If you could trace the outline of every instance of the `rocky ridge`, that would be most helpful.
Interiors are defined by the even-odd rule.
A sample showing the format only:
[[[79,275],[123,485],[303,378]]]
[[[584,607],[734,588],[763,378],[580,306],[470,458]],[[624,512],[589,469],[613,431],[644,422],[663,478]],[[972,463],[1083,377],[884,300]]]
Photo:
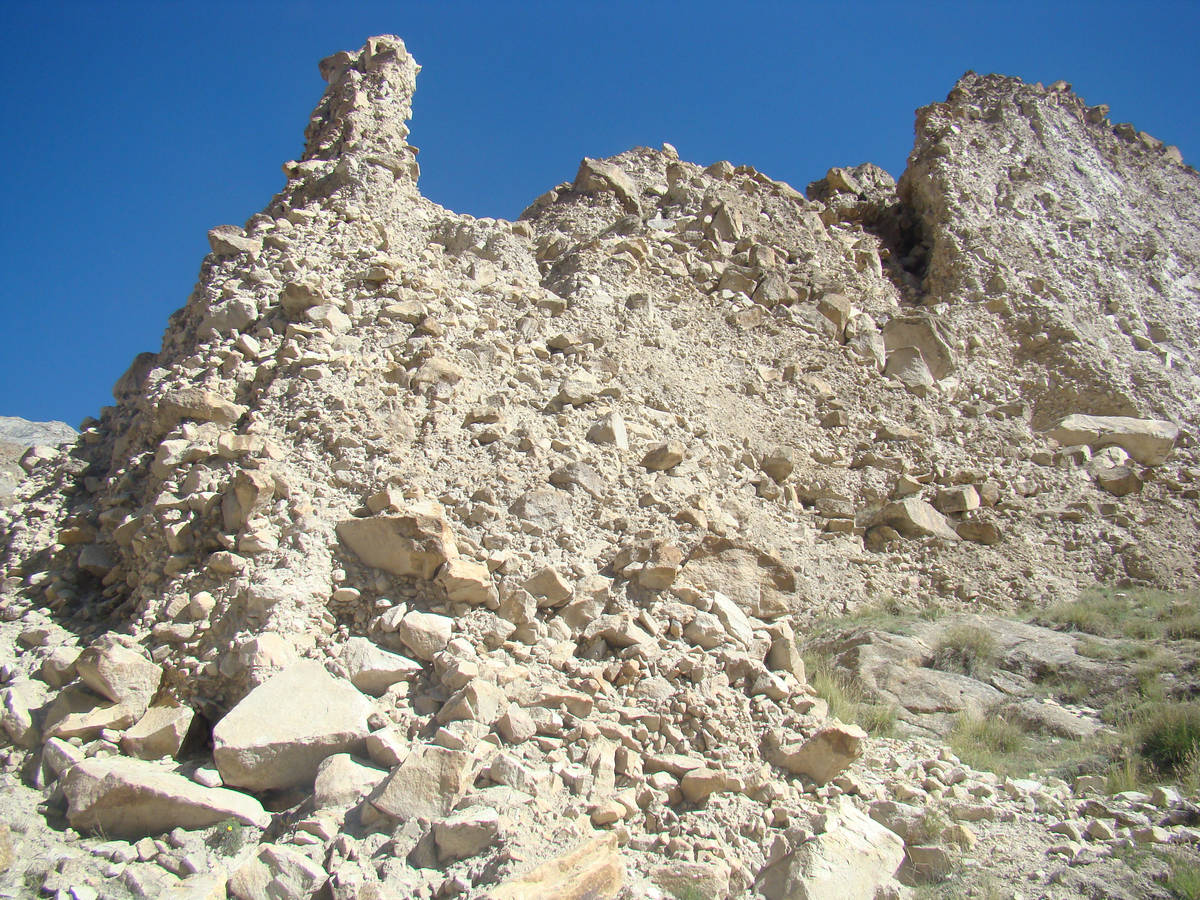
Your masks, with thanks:
[[[114,388],[114,400],[65,451],[39,454],[14,502],[3,511],[6,769],[45,793],[44,813],[109,839],[46,873],[43,888],[67,891],[70,871],[112,896],[431,896],[638,896],[701,884],[705,896],[821,897],[854,872],[863,898],[940,870],[980,840],[1001,844],[1019,830],[1032,857],[1108,866],[1087,823],[1060,841],[1046,819],[1117,818],[1104,841],[1192,842],[1191,803],[1174,795],[1086,800],[1096,785],[1007,781],[970,770],[934,744],[878,741],[834,719],[808,682],[794,639],[813,618],[887,595],[963,609],[1060,599],[1095,581],[1194,585],[1200,469],[1195,451],[1200,183],[1175,150],[1107,119],[1068,90],[967,74],[944,102],[918,112],[916,145],[899,185],[874,165],[833,169],[803,194],[744,165],[685,163],[669,145],[589,160],[512,222],[455,215],[422,198],[406,125],[418,67],[396,37],[321,62],[327,84],[285,188],[244,227],[216,227],[193,297],[171,318],[160,352],[140,356]],[[1071,877],[1041,867],[1043,896],[1069,896]],[[922,806],[950,811],[944,828],[915,827]]]

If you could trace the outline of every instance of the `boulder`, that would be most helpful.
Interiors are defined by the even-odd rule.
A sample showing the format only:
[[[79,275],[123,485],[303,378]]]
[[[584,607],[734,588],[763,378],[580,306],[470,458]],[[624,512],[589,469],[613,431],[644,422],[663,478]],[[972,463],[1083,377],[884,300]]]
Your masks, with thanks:
[[[1160,465],[1169,457],[1179,436],[1179,428],[1168,421],[1127,417],[1074,414],[1066,417],[1046,432],[1047,436],[1063,446],[1088,445],[1093,451],[1114,445],[1120,447],[1139,463],[1150,466]]]
[[[254,855],[239,867],[227,881],[224,893],[218,894],[241,900],[295,900],[312,897],[328,880],[328,875],[321,866],[296,849],[278,844],[269,843],[260,845]]]
[[[34,747],[39,743],[41,736],[39,709],[45,705],[49,694],[45,685],[39,681],[21,680],[0,691],[0,725],[16,746],[30,748]]]
[[[244,794],[221,788],[205,788],[182,776],[149,762],[118,757],[93,757],[74,764],[62,777],[61,786],[68,803],[67,817],[73,827],[82,830],[94,830],[112,838],[133,839],[169,831],[174,828],[200,829],[232,817],[245,824],[265,828],[270,819],[258,801]]]
[[[396,628],[396,634],[417,659],[428,662],[432,660],[435,654],[444,649],[450,641],[453,629],[453,620],[445,616],[411,610],[401,619]]]
[[[215,393],[197,388],[182,388],[170,392],[159,399],[154,410],[154,422],[159,434],[165,434],[182,421],[188,419],[199,422],[211,422],[227,426],[233,425],[248,411],[247,407],[234,403]]]
[[[500,831],[500,815],[496,809],[489,807],[474,807],[455,815],[436,821],[433,826],[433,833],[439,859],[445,861],[470,858],[480,853],[493,843]]]
[[[413,818],[438,819],[452,812],[474,781],[474,757],[469,753],[433,745],[418,745],[413,747],[408,756],[369,797],[368,801],[375,809],[389,817],[403,822]]]
[[[81,653],[74,665],[81,682],[97,694],[115,703],[125,704],[136,717],[140,717],[148,707],[159,686],[162,676],[162,669],[139,652],[105,634]]]
[[[891,357],[899,349],[910,348],[916,350],[934,380],[940,382],[952,376],[958,369],[957,356],[951,345],[950,333],[940,319],[926,313],[893,318],[884,325],[882,332],[885,347],[889,354],[888,366],[892,366]]]
[[[867,734],[860,727],[831,720],[803,743],[786,745],[779,748],[774,759],[775,763],[795,774],[805,776],[820,786],[827,783],[843,771],[862,755]]]
[[[608,833],[585,840],[578,847],[492,889],[483,895],[488,900],[609,900],[618,896],[624,885],[625,867],[618,848],[616,833]]]
[[[628,450],[628,440],[626,426],[623,418],[619,413],[613,412],[604,416],[591,427],[587,434],[587,440],[597,444],[612,445],[621,450]]]
[[[680,442],[671,441],[654,445],[642,459],[641,466],[650,471],[666,471],[676,466],[685,458],[685,448]]]
[[[486,565],[459,557],[449,559],[439,571],[436,580],[445,589],[448,599],[454,602],[460,602],[475,606],[483,605],[493,609],[498,603],[497,592],[492,580],[490,572]]]
[[[958,533],[953,529],[942,515],[928,503],[916,497],[908,497],[885,506],[874,518],[873,524],[890,526],[902,535],[910,538],[935,537],[954,542],[960,540]]]
[[[442,723],[457,721],[471,721],[490,726],[506,711],[507,699],[503,690],[495,685],[476,677],[449,698],[438,713],[437,720]]]
[[[242,228],[234,225],[220,225],[208,231],[208,238],[213,254],[218,257],[233,257],[244,253],[255,259],[262,250],[262,243],[260,239],[249,237]]]
[[[574,191],[583,194],[589,194],[601,192],[612,192],[626,209],[632,212],[640,212],[640,206],[637,187],[629,176],[614,164],[586,157],[581,162],[573,186]]]
[[[874,900],[877,889],[892,877],[904,860],[904,843],[901,838],[853,807],[845,805],[824,833],[802,844],[793,851],[766,866],[758,875],[756,887],[767,900],[825,900],[836,897],[840,900]]]
[[[151,706],[140,719],[121,736],[121,748],[127,755],[142,759],[152,759],[177,756],[194,720],[194,712],[188,707]]]
[[[393,574],[429,580],[433,578],[439,567],[459,554],[441,505],[429,500],[410,504],[402,513],[344,520],[337,525],[337,535],[364,564]]]
[[[406,657],[384,650],[364,637],[351,637],[342,652],[342,661],[353,685],[360,691],[375,696],[380,696],[393,684],[413,678],[423,671],[422,665]]]
[[[738,607],[759,619],[776,619],[790,611],[792,597],[796,590],[795,572],[779,559],[748,544],[708,534],[685,561],[680,578],[699,589],[720,592],[730,598]]]
[[[367,720],[371,710],[370,702],[350,684],[333,678],[319,663],[303,660],[292,665],[253,690],[216,724],[213,733],[213,758],[225,784],[257,790],[311,785],[321,762],[332,754],[360,750],[369,731]]]
[[[385,770],[363,763],[348,754],[335,754],[322,761],[318,769],[314,784],[313,803],[316,810],[332,807],[348,807],[375,788],[388,775]]]

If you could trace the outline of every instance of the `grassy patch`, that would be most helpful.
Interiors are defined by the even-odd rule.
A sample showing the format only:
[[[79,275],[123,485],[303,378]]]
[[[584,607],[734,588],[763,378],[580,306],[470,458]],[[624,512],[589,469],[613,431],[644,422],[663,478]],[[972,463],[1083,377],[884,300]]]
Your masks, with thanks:
[[[1200,592],[1193,591],[1177,593],[1147,588],[1118,589],[1097,587],[1081,593],[1079,600],[1054,604],[1035,616],[1035,621],[1047,626],[1110,638],[1125,638],[1139,641],[1156,640],[1200,640]]]
[[[843,722],[856,724],[874,736],[885,736],[892,733],[897,713],[892,705],[872,702],[866,699],[862,690],[849,676],[835,667],[827,655],[810,652],[803,657],[809,682],[819,696],[828,703],[830,714]]]
[[[1200,755],[1200,702],[1161,704],[1143,718],[1138,727],[1139,750],[1143,758],[1152,766],[1162,772],[1176,773],[1183,770],[1189,762]]]
[[[950,626],[942,633],[934,650],[932,667],[947,672],[956,672],[977,679],[984,679],[992,671],[996,656],[996,643],[991,633],[977,625],[961,623]]]

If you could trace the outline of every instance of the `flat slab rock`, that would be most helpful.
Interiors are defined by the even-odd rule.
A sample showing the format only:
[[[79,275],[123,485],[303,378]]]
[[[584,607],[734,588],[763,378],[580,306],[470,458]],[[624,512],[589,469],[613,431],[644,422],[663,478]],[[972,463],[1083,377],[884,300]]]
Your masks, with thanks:
[[[332,754],[360,750],[369,731],[370,701],[347,682],[334,678],[318,662],[302,661],[292,665],[252,691],[219,722],[213,732],[215,762],[225,784],[257,791],[313,784],[320,763]]]
[[[174,828],[200,829],[233,817],[244,824],[266,828],[271,818],[256,799],[241,793],[221,788],[205,788],[183,776],[150,762],[119,757],[85,759],[71,767],[62,778],[61,786],[68,803],[68,821],[77,829],[98,831],[111,837],[132,840],[169,831]]]

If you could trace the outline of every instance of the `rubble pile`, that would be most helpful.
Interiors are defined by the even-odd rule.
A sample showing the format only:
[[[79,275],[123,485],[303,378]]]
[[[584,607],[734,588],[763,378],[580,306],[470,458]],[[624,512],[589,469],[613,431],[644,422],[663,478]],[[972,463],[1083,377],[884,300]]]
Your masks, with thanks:
[[[138,357],[74,445],[26,451],[27,478],[4,509],[1,671],[5,770],[43,793],[42,814],[101,840],[59,858],[40,886],[51,893],[90,883],[105,896],[382,897],[891,896],[975,846],[1052,814],[1065,824],[1045,838],[1059,856],[1086,861],[1101,841],[1192,841],[1184,797],[1080,799],[1066,783],[1002,782],[928,743],[878,740],[834,718],[808,681],[796,639],[813,619],[888,597],[962,610],[1061,599],[1096,581],[1194,585],[1200,468],[1195,450],[1200,182],[1174,151],[1086,106],[1066,88],[967,74],[945,102],[918,112],[916,149],[898,186],[878,167],[834,168],[804,194],[745,165],[685,163],[670,145],[589,160],[512,222],[455,215],[422,197],[407,125],[418,67],[397,37],[380,37],[320,63],[328,87],[308,125],[303,157],[283,165],[288,185],[243,227],[215,227],[193,296],[170,320],[160,352]],[[947,810],[943,828],[919,828],[922,806]]]

